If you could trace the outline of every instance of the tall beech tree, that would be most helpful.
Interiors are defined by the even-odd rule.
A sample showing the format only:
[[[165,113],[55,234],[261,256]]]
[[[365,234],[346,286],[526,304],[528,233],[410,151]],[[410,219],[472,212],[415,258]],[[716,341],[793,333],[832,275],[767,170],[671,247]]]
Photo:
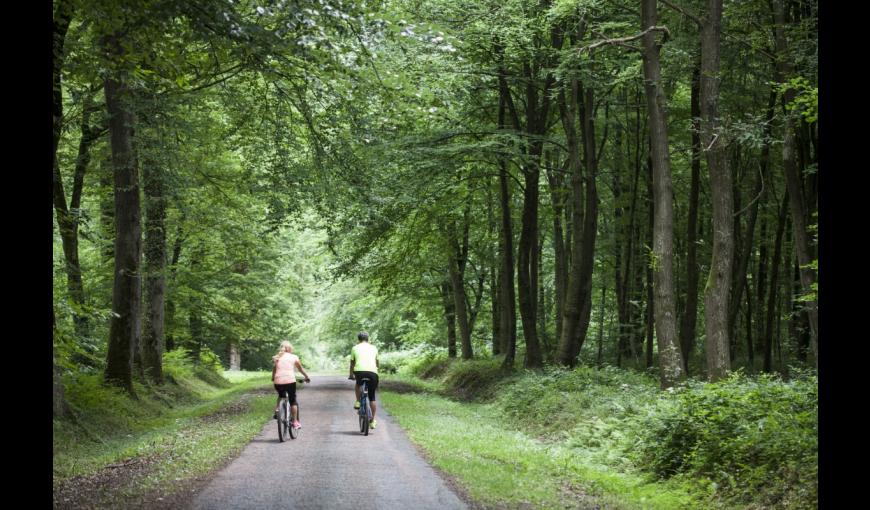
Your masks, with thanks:
[[[141,243],[140,196],[138,165],[133,147],[134,118],[129,73],[124,67],[122,58],[125,53],[124,49],[123,32],[117,31],[105,36],[104,43],[112,68],[105,80],[105,91],[112,155],[115,210],[114,279],[111,322],[108,345],[107,363],[105,373],[106,380],[124,387],[132,393],[132,372],[133,350],[139,342],[137,325],[141,304],[140,299],[141,275],[140,271]]]
[[[644,82],[648,105],[653,181],[654,227],[651,260],[654,276],[654,296],[653,305],[662,387],[672,386],[685,376],[682,357],[677,341],[673,265],[673,200],[667,124],[667,108],[659,60],[660,47],[656,38],[657,31],[668,35],[668,30],[657,25],[658,17],[656,0],[643,0],[641,19]]]
[[[732,173],[725,156],[725,136],[721,129],[719,116],[720,50],[722,0],[707,0],[701,35],[700,101],[702,118],[701,127],[701,144],[706,155],[710,184],[713,213],[713,250],[710,272],[705,289],[705,316],[707,368],[709,380],[715,381],[724,377],[730,369],[729,347],[730,343],[728,317],[734,247],[733,216],[733,193]]]

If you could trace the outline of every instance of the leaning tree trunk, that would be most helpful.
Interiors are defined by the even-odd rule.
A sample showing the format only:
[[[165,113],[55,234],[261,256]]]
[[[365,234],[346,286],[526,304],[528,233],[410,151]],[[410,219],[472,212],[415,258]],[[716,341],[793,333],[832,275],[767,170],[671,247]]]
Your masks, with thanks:
[[[656,26],[657,18],[656,0],[643,0],[641,29],[648,30],[642,37],[643,47],[643,72],[650,120],[649,124],[653,175],[654,228],[653,245],[654,285],[654,310],[656,334],[659,350],[659,361],[662,387],[671,387],[684,377],[682,356],[677,342],[673,274],[673,196],[668,141],[666,103],[659,60],[659,48],[654,30],[649,30]]]
[[[133,349],[137,342],[137,318],[140,312],[140,270],[141,236],[139,188],[138,170],[133,149],[133,111],[130,102],[130,90],[123,72],[115,69],[105,80],[105,92],[114,171],[115,220],[114,279],[112,309],[105,376],[107,381],[125,388],[132,394],[132,369]],[[119,36],[112,36],[106,39],[111,50],[117,56],[121,54]]]

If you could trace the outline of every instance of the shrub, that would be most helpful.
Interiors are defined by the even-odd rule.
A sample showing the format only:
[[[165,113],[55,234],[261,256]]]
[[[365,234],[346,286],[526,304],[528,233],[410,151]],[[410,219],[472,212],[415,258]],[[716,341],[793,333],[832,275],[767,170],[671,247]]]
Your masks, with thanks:
[[[817,441],[818,419],[818,384],[816,376],[805,376],[786,382],[774,376],[766,375],[750,378],[738,373],[717,383],[688,383],[668,396],[661,398],[637,427],[638,441],[638,460],[648,466],[658,477],[665,478],[682,473],[711,480],[713,488],[737,499],[760,502],[766,506],[780,506],[790,508],[814,508],[817,503],[818,447]]]
[[[508,377],[510,373],[503,370],[499,359],[475,359],[455,362],[450,365],[444,380],[446,391],[453,396],[466,400],[479,400],[492,398],[499,382]]]
[[[444,374],[451,363],[452,359],[447,357],[446,353],[435,351],[426,351],[423,355],[412,361],[406,366],[404,371],[422,379],[430,379],[438,377]]]
[[[191,352],[184,348],[177,348],[164,354],[163,359],[163,368],[168,381],[176,383],[181,380],[196,378],[218,387],[225,388],[232,386],[230,382],[223,377],[224,370],[217,355],[207,347],[203,346],[200,353],[199,363],[194,363]]]
[[[425,352],[424,347],[421,345],[409,350],[388,352],[379,354],[379,372],[386,374],[394,374],[404,370],[408,366],[413,364]]]

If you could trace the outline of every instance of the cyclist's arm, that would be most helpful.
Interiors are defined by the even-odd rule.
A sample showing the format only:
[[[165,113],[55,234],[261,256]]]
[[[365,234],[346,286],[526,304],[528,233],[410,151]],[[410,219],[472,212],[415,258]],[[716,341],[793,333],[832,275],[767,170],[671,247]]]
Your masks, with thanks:
[[[354,376],[354,371],[355,361],[352,356],[351,358],[349,371],[350,370],[349,378],[353,378]]]
[[[296,366],[301,372],[305,377],[305,381],[309,381],[310,379],[308,375],[302,366],[301,362],[297,359],[295,363]]]
[[[272,376],[272,380],[274,383],[275,377],[275,376],[277,368],[277,362],[273,365]]]

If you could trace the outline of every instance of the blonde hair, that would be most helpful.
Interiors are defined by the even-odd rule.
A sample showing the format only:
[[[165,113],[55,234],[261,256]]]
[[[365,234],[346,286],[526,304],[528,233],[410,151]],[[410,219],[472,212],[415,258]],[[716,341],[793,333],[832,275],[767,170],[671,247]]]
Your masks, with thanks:
[[[279,347],[278,353],[273,357],[273,361],[277,361],[280,356],[285,352],[293,354],[293,348],[292,344],[288,341],[282,341]]]

